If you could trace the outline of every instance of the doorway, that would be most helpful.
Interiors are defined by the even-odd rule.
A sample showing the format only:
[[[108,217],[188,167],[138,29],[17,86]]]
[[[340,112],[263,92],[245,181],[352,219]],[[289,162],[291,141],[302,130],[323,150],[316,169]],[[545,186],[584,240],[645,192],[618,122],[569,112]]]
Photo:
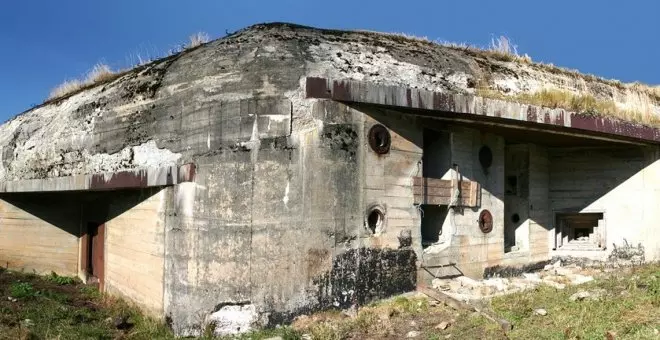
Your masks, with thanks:
[[[83,245],[82,268],[84,269],[88,283],[98,283],[99,290],[103,292],[104,274],[104,250],[105,228],[105,224],[94,222],[88,222],[83,237]]]
[[[424,178],[428,178],[441,179],[451,175],[451,134],[447,131],[440,131],[425,129],[423,132],[423,141],[422,172]],[[423,212],[421,221],[422,243],[425,248],[439,242],[443,231],[443,226],[448,215],[448,207],[445,205],[424,205],[421,207]]]

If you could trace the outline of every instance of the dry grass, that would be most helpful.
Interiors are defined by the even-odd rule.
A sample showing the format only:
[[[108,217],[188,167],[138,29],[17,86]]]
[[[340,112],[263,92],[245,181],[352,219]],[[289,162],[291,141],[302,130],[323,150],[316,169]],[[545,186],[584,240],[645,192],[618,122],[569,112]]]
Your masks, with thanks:
[[[88,72],[79,79],[70,79],[66,80],[61,84],[52,89],[46,101],[52,100],[70,95],[97,84],[108,82],[118,78],[129,70],[114,71],[106,64],[102,63],[98,63]],[[186,49],[197,47],[210,41],[209,35],[203,32],[199,32],[190,36],[187,44],[168,51],[167,56],[179,53]],[[143,59],[140,54],[137,54],[137,63],[133,63],[129,69],[152,62],[152,58]]]
[[[559,108],[578,113],[600,116],[608,116],[628,121],[651,125],[660,125],[660,117],[655,116],[648,107],[649,103],[644,101],[640,98],[640,103],[637,104],[631,100],[630,108],[623,108],[619,106],[612,100],[597,98],[589,94],[577,94],[564,90],[550,89],[546,89],[531,93],[521,93],[514,95],[505,95],[496,91],[485,89],[478,89],[477,94],[478,96],[516,102],[550,108],[554,109]]]
[[[187,48],[192,48],[197,47],[210,41],[210,38],[208,34],[203,32],[199,32],[194,34],[189,37],[189,41],[186,47]]]
[[[85,83],[93,83],[104,82],[113,79],[115,74],[107,64],[97,63],[89,72],[85,80]]]
[[[517,45],[513,44],[512,40],[505,36],[500,36],[497,38],[491,38],[491,41],[486,51],[490,52],[494,56],[498,57],[498,59],[505,61],[515,61],[523,63],[531,63],[532,59],[526,54],[522,56],[518,54]]]
[[[49,100],[62,97],[73,92],[77,91],[83,87],[83,82],[79,80],[75,79],[66,80],[51,90],[47,99]]]
[[[48,100],[59,98],[76,92],[88,86],[109,81],[116,79],[118,73],[112,71],[112,70],[107,64],[97,63],[82,79],[72,79],[64,81],[63,83],[55,87],[49,94]]]

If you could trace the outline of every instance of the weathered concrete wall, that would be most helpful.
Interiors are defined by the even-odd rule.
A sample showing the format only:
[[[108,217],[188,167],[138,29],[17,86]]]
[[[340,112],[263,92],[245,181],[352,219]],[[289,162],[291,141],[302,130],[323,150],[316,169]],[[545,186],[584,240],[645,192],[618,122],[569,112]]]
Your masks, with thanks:
[[[445,127],[451,134],[450,144],[451,156],[451,164],[459,165],[459,172],[465,180],[478,181],[482,186],[481,206],[477,208],[458,208],[449,212],[442,226],[443,231],[451,241],[438,246],[431,246],[424,251],[423,258],[424,263],[435,276],[457,275],[463,274],[478,277],[482,276],[485,268],[502,262],[504,250],[503,239],[504,225],[503,221],[504,209],[504,139],[500,136],[490,134],[467,128],[453,126]],[[484,209],[488,209],[493,215],[493,230],[485,235],[479,228],[477,222],[479,214]],[[483,169],[478,160],[479,149],[486,144],[492,150],[493,158],[492,165],[487,169]],[[434,123],[426,121],[425,125]]]
[[[551,243],[552,239],[552,214],[550,210],[549,197],[549,167],[550,167],[547,148],[543,146],[530,143],[529,148],[529,243],[530,261],[541,261],[549,259],[549,252],[552,247]]]
[[[183,184],[176,188],[168,216],[166,262],[166,277],[165,296],[166,310],[178,334],[193,334],[199,332],[206,322],[214,321],[221,331],[226,331],[225,315],[235,312],[259,324],[274,324],[288,320],[296,314],[318,308],[362,302],[368,289],[355,286],[359,281],[370,282],[366,274],[372,274],[356,264],[380,260],[379,254],[367,254],[359,252],[363,231],[363,213],[358,192],[360,121],[354,111],[340,104],[329,102],[317,102],[311,112],[318,123],[317,127],[292,132],[288,129],[267,129],[268,125],[255,121],[243,147],[222,149],[196,156],[197,180],[195,184]],[[248,106],[244,107],[246,116],[281,116],[283,120],[290,121],[290,105]],[[352,293],[342,297],[342,291]]]
[[[361,149],[364,162],[364,197],[363,214],[366,228],[366,219],[371,209],[380,209],[385,217],[375,234],[365,240],[368,245],[375,247],[382,247],[396,249],[400,246],[400,235],[412,235],[412,247],[421,255],[421,241],[420,216],[413,202],[412,176],[422,176],[422,159],[423,133],[414,116],[406,116],[396,112],[386,112],[364,108],[364,122],[363,135],[367,136],[372,126],[376,124],[381,124],[389,128],[391,137],[390,151],[385,154],[378,154],[372,150],[366,137],[361,145]]]
[[[77,276],[78,268],[78,237],[80,230],[79,219],[80,211],[76,205],[69,202],[55,201],[48,197],[29,195],[23,195],[19,197],[13,197],[0,200],[0,266],[18,270],[35,271],[39,273],[48,274],[53,271],[61,275]]]
[[[647,260],[656,259],[660,257],[660,247],[657,236],[657,221],[660,216],[659,204],[660,184],[658,154],[657,149],[627,148],[603,148],[549,149],[550,173],[550,208],[553,214],[561,210],[580,212],[603,212],[606,227],[607,249],[602,255],[603,259],[613,248],[612,243],[621,246],[625,239],[636,246],[640,242],[645,248]]]
[[[452,147],[453,163],[459,164],[459,171],[467,179],[481,183],[482,191],[481,206],[477,208],[464,209],[455,216],[454,222],[456,231],[455,244],[456,248],[451,253],[457,254],[454,261],[461,264],[460,269],[465,275],[475,276],[481,276],[485,268],[502,260],[503,253],[504,203],[503,199],[504,189],[504,139],[500,136],[469,129],[457,129],[452,138]],[[477,223],[480,211],[487,208],[494,217],[492,231],[485,235],[479,228]],[[480,165],[478,157],[480,148],[485,145],[492,149],[493,159],[492,164],[489,169],[485,170]]]
[[[105,245],[105,291],[130,299],[157,317],[161,317],[163,313],[163,293],[165,230],[164,225],[166,192],[172,189],[153,189],[117,193],[108,207],[110,219],[105,223],[106,230]]]

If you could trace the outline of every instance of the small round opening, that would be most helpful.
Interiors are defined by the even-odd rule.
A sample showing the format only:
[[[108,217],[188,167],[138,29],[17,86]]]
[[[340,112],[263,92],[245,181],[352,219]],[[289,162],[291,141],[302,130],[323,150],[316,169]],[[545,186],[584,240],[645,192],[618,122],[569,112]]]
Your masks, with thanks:
[[[518,223],[520,221],[520,217],[517,213],[512,215],[511,219],[513,223]]]
[[[374,209],[368,214],[367,218],[367,222],[368,228],[373,232],[371,233],[375,233],[380,230],[381,226],[382,226],[384,217],[383,213],[379,210],[378,209]]]
[[[373,151],[379,154],[384,154],[389,152],[391,143],[391,137],[389,132],[387,128],[380,124],[376,124],[370,129],[368,138],[369,140],[369,144]]]
[[[486,146],[482,146],[479,151],[479,161],[482,167],[485,169],[489,168],[492,165],[493,157],[490,147]]]

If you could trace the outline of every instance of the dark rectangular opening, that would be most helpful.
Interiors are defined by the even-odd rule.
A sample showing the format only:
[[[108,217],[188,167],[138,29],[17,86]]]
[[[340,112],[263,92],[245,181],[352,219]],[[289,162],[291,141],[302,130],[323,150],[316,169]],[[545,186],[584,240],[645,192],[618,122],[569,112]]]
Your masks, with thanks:
[[[423,130],[423,147],[422,166],[423,177],[441,179],[451,168],[451,134],[447,131],[439,131],[428,129]],[[442,230],[442,226],[448,213],[448,207],[439,205],[422,205],[421,208],[423,212],[421,224],[422,242],[423,246],[426,247],[438,242]]]
[[[87,250],[86,257],[86,261],[87,265],[85,269],[88,275],[93,276],[94,270],[94,263],[93,258],[95,249],[94,244],[94,239],[98,237],[98,229],[99,223],[89,222],[87,224],[86,233],[88,240],[86,246]]]
[[[442,231],[442,226],[448,214],[448,206],[432,205],[423,205],[422,208],[423,212],[423,216],[421,224],[422,232],[422,243],[425,247],[433,244],[439,242],[439,237]]]
[[[82,239],[83,244],[82,248],[81,265],[90,283],[98,283],[101,290],[104,277],[104,248],[105,226],[103,223],[91,222],[87,222]]]
[[[556,216],[556,241],[557,249],[583,250],[595,249],[599,249],[604,247],[605,240],[604,227],[599,224],[599,221],[603,220],[603,213],[558,213]]]

